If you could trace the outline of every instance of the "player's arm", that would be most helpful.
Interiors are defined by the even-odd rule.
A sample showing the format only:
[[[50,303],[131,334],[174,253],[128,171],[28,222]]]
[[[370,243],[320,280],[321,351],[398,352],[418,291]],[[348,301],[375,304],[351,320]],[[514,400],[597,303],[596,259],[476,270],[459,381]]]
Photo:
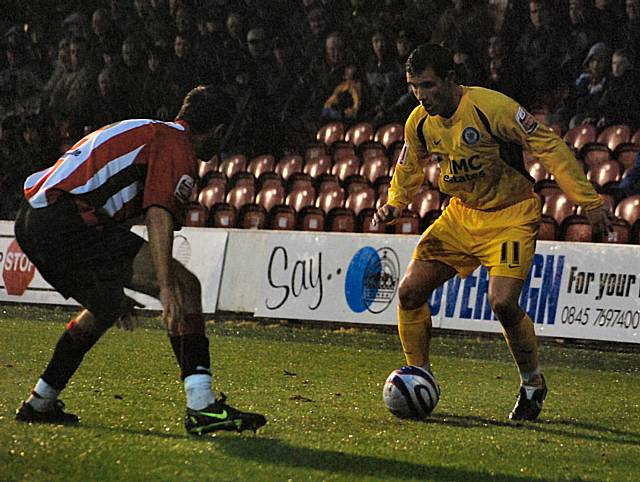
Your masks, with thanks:
[[[597,235],[612,230],[613,215],[603,202],[601,198],[587,179],[580,165],[576,160],[572,152],[560,137],[550,129],[540,123],[515,102],[509,101],[502,113],[496,116],[500,121],[497,126],[499,136],[518,143],[540,160],[546,170],[552,174],[562,190],[572,202],[585,208],[586,215],[592,224]]]
[[[374,214],[373,223],[389,223],[395,221],[410,203],[414,194],[424,182],[424,173],[422,163],[427,154],[418,138],[416,129],[419,112],[419,106],[410,116],[405,125],[404,132],[405,142],[399,158],[396,163],[388,194],[388,202]]]
[[[159,288],[159,298],[163,308],[163,317],[167,323],[178,323],[182,321],[183,315],[183,304],[175,282],[171,268],[172,262],[173,235],[174,219],[172,214],[165,208],[153,205],[146,210],[145,222],[147,227],[150,247]]]

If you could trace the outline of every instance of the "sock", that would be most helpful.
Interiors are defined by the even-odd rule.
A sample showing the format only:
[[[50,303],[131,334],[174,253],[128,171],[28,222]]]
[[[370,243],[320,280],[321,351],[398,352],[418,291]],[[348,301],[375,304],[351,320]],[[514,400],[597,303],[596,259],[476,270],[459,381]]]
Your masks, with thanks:
[[[45,412],[51,409],[58,396],[61,391],[52,387],[40,377],[26,402],[32,406],[36,411]]]
[[[429,355],[429,348],[431,336],[431,328],[432,324],[429,306],[426,302],[422,307],[412,310],[405,310],[398,304],[398,330],[404,353],[407,364],[424,368],[430,370]]]
[[[187,400],[187,407],[194,410],[202,410],[215,401],[215,397],[212,390],[212,376],[205,374],[194,374],[187,376],[184,380],[184,384]]]
[[[521,321],[513,326],[503,327],[503,333],[511,353],[518,367],[521,379],[523,384],[535,386],[542,383],[539,366],[537,339],[535,334],[533,322],[526,313]]]
[[[188,334],[179,336],[170,336],[171,345],[181,370],[181,379],[184,380],[190,375],[197,374],[211,375],[210,368],[209,344],[206,336],[202,334]]]

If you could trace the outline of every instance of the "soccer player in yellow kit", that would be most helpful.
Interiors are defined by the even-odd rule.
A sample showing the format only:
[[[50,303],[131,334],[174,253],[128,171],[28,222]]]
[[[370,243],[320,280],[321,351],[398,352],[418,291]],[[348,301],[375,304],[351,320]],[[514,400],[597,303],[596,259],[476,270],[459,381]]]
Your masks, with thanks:
[[[489,271],[489,301],[503,328],[503,333],[520,372],[521,384],[516,404],[508,418],[515,420],[536,420],[548,391],[538,363],[538,348],[532,320],[519,306],[518,300],[534,254],[540,219],[540,202],[533,190],[533,181],[524,168],[522,149],[532,152],[554,176],[560,187],[573,202],[583,207],[597,234],[611,231],[612,215],[586,178],[571,152],[561,139],[510,98],[498,92],[483,88],[457,84],[451,52],[444,47],[429,44],[420,46],[412,52],[406,63],[407,82],[420,103],[409,116],[405,126],[405,145],[399,157],[391,183],[388,202],[374,214],[374,223],[392,223],[411,201],[412,196],[424,182],[423,166],[430,161],[437,161],[441,169],[439,189],[453,197],[440,217],[423,233],[399,287],[398,329],[407,363],[430,370],[429,354],[431,315],[427,301],[431,292],[456,274],[465,277],[481,264]]]

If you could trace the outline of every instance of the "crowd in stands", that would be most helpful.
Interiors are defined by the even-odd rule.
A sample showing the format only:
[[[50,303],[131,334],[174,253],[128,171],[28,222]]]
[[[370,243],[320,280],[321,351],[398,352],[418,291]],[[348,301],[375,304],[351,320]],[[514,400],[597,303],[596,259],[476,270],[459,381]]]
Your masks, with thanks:
[[[20,201],[22,182],[27,175],[49,165],[85,133],[120,119],[146,117],[172,121],[185,93],[198,84],[218,84],[235,97],[239,109],[226,134],[215,172],[229,158],[244,158],[247,163],[260,156],[273,156],[275,166],[281,159],[299,156],[305,164],[308,145],[323,126],[333,123],[346,130],[361,123],[372,125],[371,138],[383,126],[402,124],[417,103],[405,81],[404,62],[414,47],[423,42],[439,42],[453,50],[461,84],[486,86],[507,93],[564,136],[571,129],[590,125],[596,134],[611,126],[626,125],[631,134],[640,128],[640,0],[130,0],[69,0],[58,2],[35,0],[28,3],[5,0],[0,25],[4,55],[0,62],[0,219],[13,219]],[[336,170],[335,146],[326,145],[322,153],[331,155],[329,175]],[[384,154],[392,167],[395,146],[388,144]],[[361,168],[365,160],[354,144],[350,144]],[[232,186],[231,177],[226,174],[225,195]],[[263,186],[256,175],[255,194]],[[337,177],[345,190],[347,178]]]

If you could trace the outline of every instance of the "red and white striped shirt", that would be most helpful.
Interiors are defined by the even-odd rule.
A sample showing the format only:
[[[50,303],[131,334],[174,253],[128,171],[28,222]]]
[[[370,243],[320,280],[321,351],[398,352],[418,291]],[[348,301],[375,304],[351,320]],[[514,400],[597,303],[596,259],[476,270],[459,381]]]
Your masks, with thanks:
[[[33,208],[43,208],[52,204],[64,193],[72,195],[79,206],[82,216],[88,224],[98,224],[98,216],[108,216],[120,222],[140,216],[148,207],[155,205],[165,208],[172,213],[177,223],[182,224],[185,203],[189,200],[197,174],[197,159],[190,141],[188,125],[183,122],[164,122],[146,119],[133,119],[115,123],[92,132],[79,141],[52,166],[29,176],[24,183],[24,195]]]

